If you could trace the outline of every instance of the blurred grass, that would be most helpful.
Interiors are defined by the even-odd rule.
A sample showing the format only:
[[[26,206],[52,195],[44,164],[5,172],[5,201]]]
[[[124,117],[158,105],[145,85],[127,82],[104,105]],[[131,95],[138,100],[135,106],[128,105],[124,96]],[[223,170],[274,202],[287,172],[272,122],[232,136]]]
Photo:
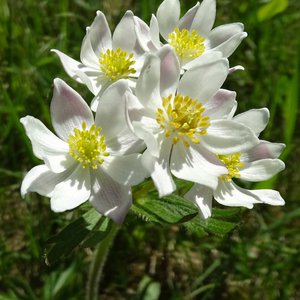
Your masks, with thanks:
[[[104,274],[101,299],[156,299],[159,293],[161,299],[300,299],[300,264],[299,205],[300,183],[299,160],[300,155],[299,114],[300,1],[290,0],[286,8],[282,0],[271,0],[277,8],[271,10],[258,0],[218,0],[216,25],[242,21],[249,35],[230,59],[231,65],[242,64],[247,69],[243,72],[236,72],[227,79],[226,87],[238,91],[239,112],[253,108],[268,107],[271,112],[271,120],[262,137],[273,142],[284,142],[288,145],[283,155],[287,168],[275,179],[258,186],[279,189],[286,201],[285,207],[256,206],[253,210],[245,212],[239,228],[225,240],[215,237],[198,238],[176,226],[167,228],[145,223],[130,214],[112,249]],[[89,102],[92,97],[85,88],[68,78],[56,57],[50,53],[50,48],[56,48],[78,59],[82,39],[85,33],[85,27],[91,24],[97,9],[104,11],[112,28],[128,8],[148,22],[161,1],[128,1],[64,0],[57,2],[46,0],[0,0],[0,110],[1,120],[0,151],[1,155],[0,178],[0,299],[83,299],[91,253],[79,249],[71,256],[51,267],[44,265],[44,254],[48,238],[71,220],[76,212],[61,215],[52,213],[49,208],[48,200],[33,194],[25,201],[20,198],[19,187],[24,174],[39,161],[32,156],[31,146],[18,120],[28,114],[40,119],[51,128],[49,113],[49,105],[52,95],[52,82],[55,77],[63,78]],[[182,7],[186,10],[197,1],[182,1]]]

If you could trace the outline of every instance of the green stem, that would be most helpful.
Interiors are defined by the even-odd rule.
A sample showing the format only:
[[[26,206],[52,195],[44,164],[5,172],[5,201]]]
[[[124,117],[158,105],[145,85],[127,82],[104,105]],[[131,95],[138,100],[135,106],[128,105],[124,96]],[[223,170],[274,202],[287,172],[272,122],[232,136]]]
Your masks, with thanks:
[[[100,242],[94,252],[94,256],[92,262],[91,262],[88,276],[88,280],[86,292],[86,300],[99,300],[99,285],[101,278],[104,266],[110,249],[113,243],[115,237],[120,227],[112,221],[112,226],[109,232],[105,238]]]

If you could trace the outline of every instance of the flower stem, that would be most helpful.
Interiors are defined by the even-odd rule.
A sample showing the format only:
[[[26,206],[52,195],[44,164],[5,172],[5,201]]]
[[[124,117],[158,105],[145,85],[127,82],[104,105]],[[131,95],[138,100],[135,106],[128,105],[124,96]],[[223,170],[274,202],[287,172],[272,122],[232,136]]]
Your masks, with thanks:
[[[90,266],[86,291],[86,300],[99,300],[99,284],[102,276],[102,272],[110,249],[113,243],[115,237],[119,229],[119,226],[113,222],[111,222],[112,224],[111,228],[109,232],[105,238],[99,243],[97,247],[94,251],[94,255]]]

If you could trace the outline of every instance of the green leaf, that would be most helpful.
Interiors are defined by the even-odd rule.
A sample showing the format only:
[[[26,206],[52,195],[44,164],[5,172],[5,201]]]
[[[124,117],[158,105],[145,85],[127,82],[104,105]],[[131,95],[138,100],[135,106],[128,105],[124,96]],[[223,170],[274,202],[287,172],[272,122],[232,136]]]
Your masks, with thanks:
[[[257,12],[257,17],[260,22],[271,19],[271,18],[284,11],[288,6],[288,0],[272,0],[267,3],[259,8]]]
[[[191,203],[190,203],[183,198],[177,195],[172,195],[159,199],[152,195],[148,193],[148,198],[146,194],[142,197],[135,199],[135,200],[132,206],[132,210],[139,215],[151,221],[164,224],[164,223],[171,224],[177,224],[186,222],[195,217],[198,213],[197,208]]]
[[[54,244],[46,254],[46,264],[50,265],[57,261],[60,257],[69,255],[73,249],[82,242],[84,247],[94,246],[99,242],[106,236],[110,229],[109,222],[106,217],[102,216],[94,209],[91,209],[79,218],[68,225],[59,233],[48,240],[48,243]]]

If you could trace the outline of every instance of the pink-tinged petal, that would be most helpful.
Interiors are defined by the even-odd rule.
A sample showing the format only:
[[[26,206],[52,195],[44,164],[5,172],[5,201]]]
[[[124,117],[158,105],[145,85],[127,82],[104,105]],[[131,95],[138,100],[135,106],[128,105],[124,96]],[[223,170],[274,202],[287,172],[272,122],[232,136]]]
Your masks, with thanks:
[[[150,174],[155,186],[158,191],[160,198],[170,194],[175,191],[176,187],[171,174],[169,165],[170,157],[172,146],[172,142],[169,140],[161,141],[160,148],[160,152],[158,157],[155,157],[150,153],[148,149],[143,153],[142,157],[142,161],[143,165]]]
[[[88,66],[93,67],[99,67],[99,60],[100,54],[104,52],[112,47],[111,37],[111,33],[105,16],[101,11],[97,11],[97,14],[93,22],[89,28],[87,28],[87,32],[84,38],[82,43],[80,56],[82,63]]]
[[[73,172],[64,180],[58,184],[56,186],[53,192],[50,203],[51,203],[51,209],[55,212],[61,212],[72,209],[80,205],[89,199],[91,191],[91,183],[90,172],[89,168],[84,168],[79,164]]]
[[[166,97],[170,95],[174,95],[179,82],[180,74],[180,66],[179,61],[172,47],[171,47],[167,45],[163,47],[157,52],[157,55],[161,58],[160,72],[160,93],[162,97]]]
[[[38,165],[30,170],[23,179],[21,187],[21,194],[24,199],[25,195],[31,192],[35,192],[43,196],[51,197],[51,196],[56,185],[65,179],[69,175],[69,171],[64,172],[60,173],[55,173],[50,170],[46,165]]]
[[[199,8],[200,4],[198,1],[195,6],[188,10],[184,16],[179,20],[179,25],[178,23],[179,30],[186,29],[190,31],[191,30],[191,26],[197,12]]]
[[[160,5],[157,11],[157,18],[160,30],[160,32],[164,39],[167,40],[168,38],[168,34],[174,31],[175,28],[178,24],[179,19],[180,15],[180,4],[178,0],[164,0]]]
[[[242,153],[241,160],[243,161],[250,162],[262,159],[264,159],[268,158],[273,159],[278,158],[284,149],[285,148],[285,144],[279,143],[273,143],[266,141],[264,141],[260,140],[260,143],[246,152]]]
[[[230,154],[238,152],[242,152],[247,150],[253,147],[259,143],[258,139],[251,129],[236,122],[229,120],[212,120],[210,125],[207,130],[207,135],[201,137],[201,144],[208,150],[213,153],[218,154]]]
[[[231,91],[223,89],[221,89],[217,91],[217,92],[205,105],[205,109],[204,114],[209,116],[211,120],[216,119],[228,118],[228,116],[236,105],[236,92]]]
[[[161,106],[160,87],[160,66],[161,64],[160,59],[158,56],[151,54],[147,55],[147,56],[139,78],[137,82],[136,89],[136,95],[139,100],[144,107],[150,108],[154,111]]]
[[[100,169],[92,173],[92,190],[90,198],[90,201],[94,208],[102,214],[110,218],[118,224],[122,223],[131,205],[132,201],[131,188],[120,184],[115,181],[109,176]]]
[[[185,72],[181,79],[179,83],[178,89],[178,93],[182,95],[191,97],[193,99],[198,99],[200,102],[205,103],[217,92],[224,82],[228,74],[228,70],[229,66],[227,59],[221,59],[214,62],[194,67]]]
[[[246,207],[250,209],[253,208],[253,204],[258,203],[264,203],[272,205],[284,205],[284,201],[280,195],[277,191],[267,189],[255,190],[250,190],[244,189],[236,185],[233,181],[229,182],[225,181],[220,181],[218,188],[214,193],[214,197],[216,201],[223,205],[228,206],[241,206]]]
[[[153,48],[156,49],[160,48],[161,44],[159,34],[159,25],[157,19],[153,13],[150,22],[150,34],[151,40],[154,46],[151,47],[151,43],[148,47],[149,49]]]
[[[212,211],[212,199],[213,193],[211,189],[202,185],[196,184],[194,184],[192,188],[184,195],[184,198],[191,201],[197,205],[199,209],[199,213],[202,218],[205,219],[211,217]]]
[[[197,183],[202,184],[211,188],[214,189],[218,186],[218,177],[224,174],[227,174],[228,172],[225,166],[217,159],[215,155],[211,154],[200,146],[196,147],[193,144],[189,147],[185,147],[183,143],[179,141],[176,145],[173,146],[170,165],[172,174],[179,178]]]
[[[262,159],[260,160],[247,163],[244,163],[244,165],[240,170],[240,178],[244,180],[255,182],[263,181],[269,179],[281,171],[285,169],[285,165],[281,160],[277,159]]]
[[[94,122],[93,115],[89,107],[80,95],[62,80],[57,77],[54,81],[54,89],[53,96],[50,107],[52,123],[55,130],[57,134],[62,140],[67,141],[70,135],[74,133],[73,131],[75,127],[76,128],[81,129],[84,121],[89,128]]]
[[[42,122],[35,118],[30,116],[25,117],[20,119],[20,121],[23,125],[25,129],[27,135],[31,141],[34,155],[40,159],[44,160],[46,164],[53,172],[57,173],[62,172],[73,164],[73,160],[67,155],[69,151],[69,147],[67,143],[63,141],[53,134]]]
[[[244,29],[244,25],[241,23],[233,23],[229,24],[221,25],[217,27],[216,27],[210,32],[208,37],[210,44],[210,48],[214,48],[225,42],[233,36],[237,34],[243,33]]]
[[[216,1],[214,0],[203,0],[196,14],[192,23],[191,28],[192,30],[195,29],[199,35],[206,37],[207,37],[213,26],[215,20],[216,12]]]
[[[86,69],[85,65],[75,60],[58,50],[54,49],[50,50],[55,53],[59,58],[63,66],[63,67],[68,75],[75,80],[80,83],[84,83],[83,82],[79,76],[78,77],[77,71]]]
[[[126,12],[121,20],[115,29],[112,40],[112,45],[113,49],[115,49],[119,48],[128,52],[130,52],[134,49],[136,42],[136,37],[134,21],[133,17],[134,17],[132,12],[130,11],[126,11]]]
[[[221,44],[213,48],[210,45],[210,51],[220,51],[222,52],[224,57],[229,57],[236,49],[240,44],[243,39],[247,37],[247,33],[246,32],[242,32],[242,33],[235,34],[235,35],[225,41]]]
[[[102,165],[102,169],[113,179],[119,183],[128,186],[132,186],[142,182],[145,178],[149,176],[148,172],[144,168],[141,163],[141,154],[134,153],[129,155],[119,156],[110,156],[106,157]]]
[[[257,136],[264,130],[269,120],[270,114],[268,109],[267,108],[264,108],[260,109],[255,109],[249,110],[245,112],[235,116],[233,119],[234,121],[244,125],[245,126],[249,127]]]

